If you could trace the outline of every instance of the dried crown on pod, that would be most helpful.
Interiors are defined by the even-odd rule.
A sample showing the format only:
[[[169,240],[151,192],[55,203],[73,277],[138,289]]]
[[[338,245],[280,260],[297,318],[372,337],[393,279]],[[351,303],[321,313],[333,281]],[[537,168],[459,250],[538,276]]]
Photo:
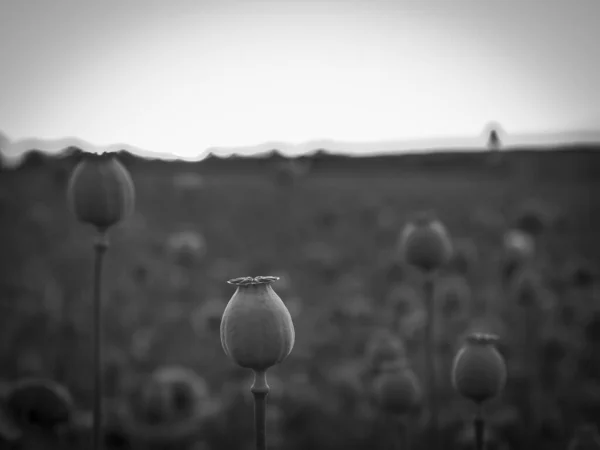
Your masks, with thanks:
[[[270,285],[279,277],[263,276],[253,277],[243,277],[229,280],[228,283],[238,287],[224,310],[220,327],[221,343],[226,354],[240,367],[252,369],[256,371],[263,371],[276,364],[280,363],[288,357],[293,348],[295,340],[295,331],[291,316],[286,306]]]
[[[401,251],[406,262],[416,267],[425,272],[432,272],[442,267],[448,263],[452,255],[452,245],[450,237],[444,225],[437,218],[433,213],[428,212],[424,212],[416,215],[414,219],[407,224],[402,232],[400,242]]]
[[[452,373],[452,382],[456,390],[463,396],[477,403],[481,403],[498,395],[506,384],[507,371],[504,359],[494,345],[498,338],[494,335],[483,333],[473,333],[466,338],[466,342],[454,358]]]
[[[121,164],[114,154],[108,153],[101,154],[86,154],[83,160],[75,167],[68,184],[68,198],[72,211],[80,222],[90,224],[103,231],[118,223],[133,211],[135,199],[135,189],[130,175],[126,168]]]

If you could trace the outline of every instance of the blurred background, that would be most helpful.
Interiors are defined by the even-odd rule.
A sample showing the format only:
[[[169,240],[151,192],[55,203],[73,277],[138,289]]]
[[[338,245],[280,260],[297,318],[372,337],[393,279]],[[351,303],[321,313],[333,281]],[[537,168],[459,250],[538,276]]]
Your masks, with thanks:
[[[269,372],[268,440],[271,449],[386,449],[391,445],[397,426],[373,402],[372,380],[383,355],[405,352],[420,384],[425,385],[423,338],[426,317],[421,276],[401,261],[398,246],[400,232],[415,212],[433,210],[452,235],[456,255],[436,280],[435,295],[441,438],[447,450],[472,448],[473,405],[454,392],[450,382],[451,362],[468,332],[494,332],[508,366],[508,383],[500,397],[487,404],[489,450],[564,450],[572,438],[593,440],[600,415],[600,301],[598,292],[600,147],[600,1],[326,0],[233,1],[206,0],[0,1],[0,449],[87,449],[93,393],[91,292],[94,232],[76,221],[66,205],[66,182],[83,152],[115,151],[131,173],[137,192],[136,213],[111,231],[106,261],[104,311],[106,449],[250,450],[254,448],[252,374],[235,366],[225,355],[218,335],[222,313],[234,290],[226,280],[242,276],[274,275],[281,278],[273,285],[292,315],[298,336],[291,356]],[[409,417],[414,449],[427,449],[428,411],[424,408]],[[15,384],[31,377],[46,380],[40,385]]]
[[[467,333],[480,330],[500,335],[499,349],[507,361],[509,377],[504,393],[486,406],[491,449],[521,449],[533,434],[537,448],[563,449],[581,424],[597,424],[600,413],[600,305],[597,273],[600,212],[596,198],[600,176],[600,154],[592,147],[575,146],[547,152],[523,149],[499,151],[490,143],[490,151],[353,158],[324,153],[288,160],[275,151],[262,157],[208,158],[200,162],[147,160],[122,151],[119,160],[129,169],[137,189],[136,213],[111,231],[105,272],[104,328],[107,448],[151,448],[143,438],[159,432],[168,438],[162,448],[253,449],[252,373],[235,366],[223,353],[219,335],[221,315],[234,290],[226,281],[238,276],[273,275],[281,277],[273,286],[290,311],[296,328],[296,345],[286,362],[269,370],[268,431],[270,449],[389,448],[390,429],[373,401],[368,379],[369,347],[384,329],[401,339],[418,379],[424,383],[423,326],[425,319],[421,277],[399,259],[398,238],[405,223],[419,210],[434,210],[452,235],[455,257],[437,278],[435,294],[441,425],[446,449],[471,448],[473,406],[453,391],[450,381],[451,361]],[[72,395],[75,413],[53,448],[80,448],[88,435],[92,393],[91,291],[93,230],[78,223],[67,208],[66,191],[67,179],[83,152],[73,147],[54,157],[32,150],[18,167],[0,171],[0,375],[4,392],[18,379],[40,376],[63,384]],[[159,369],[196,387],[181,400],[175,390],[153,396],[148,377]],[[412,417],[415,448],[422,448],[427,411]],[[6,417],[0,423],[5,447],[17,433]],[[182,428],[177,411],[197,412],[191,429]],[[184,436],[185,444],[169,441],[168,436]],[[188,411],[185,397],[198,404]]]

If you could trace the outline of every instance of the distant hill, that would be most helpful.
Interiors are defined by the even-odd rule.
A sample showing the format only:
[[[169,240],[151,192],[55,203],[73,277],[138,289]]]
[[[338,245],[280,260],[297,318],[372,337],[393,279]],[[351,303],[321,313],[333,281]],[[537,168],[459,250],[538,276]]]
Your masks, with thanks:
[[[169,176],[182,172],[191,172],[208,176],[248,175],[270,177],[278,170],[289,164],[300,164],[308,168],[309,176],[317,176],[321,174],[341,176],[361,176],[392,177],[429,173],[436,176],[466,176],[478,178],[517,176],[524,173],[523,180],[544,179],[554,183],[563,180],[600,181],[600,144],[573,144],[552,147],[552,151],[545,151],[550,147],[542,146],[516,147],[499,152],[479,151],[463,151],[455,149],[443,149],[436,152],[418,153],[401,153],[359,157],[332,153],[324,149],[295,158],[287,157],[276,149],[257,155],[244,156],[234,155],[223,157],[211,154],[201,161],[168,160],[142,157],[123,149],[116,152],[121,162],[132,170]],[[65,176],[85,152],[81,148],[73,146],[53,155],[36,150],[27,152],[21,163],[12,169],[18,171],[36,170],[43,167],[58,171],[60,177]]]
[[[234,155],[266,155],[274,149],[285,155],[310,155],[321,149],[326,149],[330,153],[358,156],[401,153],[445,152],[450,151],[469,152],[485,150],[488,135],[484,133],[480,136],[461,138],[438,138],[421,140],[364,142],[360,143],[329,140],[315,140],[297,144],[282,142],[267,142],[256,146],[211,148],[204,151],[199,148],[198,157],[186,159],[192,161],[201,160],[211,155],[225,156]],[[114,151],[123,151],[146,158],[171,160],[180,159],[173,155],[153,152],[123,143],[100,146],[75,137],[50,140],[32,138],[12,141],[0,132],[0,151],[5,165],[10,166],[18,165],[26,153],[35,150],[51,154],[60,154],[64,149],[77,148],[87,152]],[[600,131],[585,131],[579,131],[539,134],[504,135],[502,146],[507,149],[521,148],[526,147],[538,150],[546,150],[576,143],[585,145],[600,144]]]

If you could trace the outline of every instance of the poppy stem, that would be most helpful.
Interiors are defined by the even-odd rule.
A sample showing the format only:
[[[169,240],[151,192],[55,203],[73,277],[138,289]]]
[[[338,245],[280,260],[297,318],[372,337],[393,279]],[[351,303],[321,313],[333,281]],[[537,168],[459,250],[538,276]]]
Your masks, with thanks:
[[[101,450],[102,446],[102,401],[103,395],[102,374],[102,290],[103,258],[108,248],[108,238],[104,230],[100,230],[94,242],[94,254],[95,252],[93,287],[93,349],[94,371],[93,423],[92,446],[93,450]]]
[[[254,397],[255,409],[255,428],[256,450],[266,450],[266,399],[270,390],[266,377],[266,370],[260,371],[254,369],[254,382],[251,387],[251,391]]]
[[[408,424],[406,418],[402,417],[397,417],[394,422],[396,434],[394,441],[393,450],[410,450],[410,433]]]
[[[434,274],[427,274],[425,280],[424,286],[426,306],[428,315],[425,330],[425,353],[427,368],[427,384],[430,415],[431,419],[430,426],[430,450],[436,450],[439,448],[438,441],[438,434],[439,430],[437,392],[436,373],[435,327],[436,323],[434,300]]]
[[[483,416],[482,405],[478,403],[476,414],[473,422],[475,435],[475,446],[476,450],[484,450],[484,443],[485,421]]]

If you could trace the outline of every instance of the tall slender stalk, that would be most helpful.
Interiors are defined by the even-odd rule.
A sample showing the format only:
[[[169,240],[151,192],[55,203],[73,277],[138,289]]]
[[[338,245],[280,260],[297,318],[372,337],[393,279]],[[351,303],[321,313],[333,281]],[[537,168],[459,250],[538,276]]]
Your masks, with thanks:
[[[394,417],[395,420],[392,423],[394,427],[393,441],[392,450],[410,450],[410,428],[408,425],[408,418],[401,416],[399,417]]]
[[[476,450],[484,450],[485,446],[485,420],[483,416],[483,409],[481,404],[478,404],[476,413],[475,417],[473,421],[475,436],[475,446]]]
[[[537,348],[537,333],[539,333],[537,318],[539,313],[530,307],[525,311],[526,319],[525,342],[525,355],[527,364],[531,367],[527,377],[527,385],[529,397],[527,404],[527,413],[526,417],[527,423],[527,437],[530,446],[535,445],[537,429],[537,418],[539,402],[538,380],[539,362]]]
[[[255,415],[255,428],[256,450],[266,450],[266,399],[270,390],[270,389],[267,383],[266,371],[260,371],[254,370],[254,382],[251,387],[251,391],[254,397]]]
[[[104,230],[98,230],[98,234],[94,242],[94,252],[95,256],[94,265],[93,292],[93,349],[94,371],[93,422],[92,449],[97,450],[102,450],[102,402],[103,394],[102,371],[102,289],[103,259],[108,247],[108,238]]]
[[[427,313],[427,318],[425,330],[425,350],[428,398],[429,408],[431,421],[430,424],[430,443],[429,450],[437,450],[439,447],[439,426],[438,409],[437,386],[436,377],[437,373],[436,360],[435,337],[435,325],[436,321],[434,299],[434,290],[435,274],[427,274],[425,280],[424,288]]]

